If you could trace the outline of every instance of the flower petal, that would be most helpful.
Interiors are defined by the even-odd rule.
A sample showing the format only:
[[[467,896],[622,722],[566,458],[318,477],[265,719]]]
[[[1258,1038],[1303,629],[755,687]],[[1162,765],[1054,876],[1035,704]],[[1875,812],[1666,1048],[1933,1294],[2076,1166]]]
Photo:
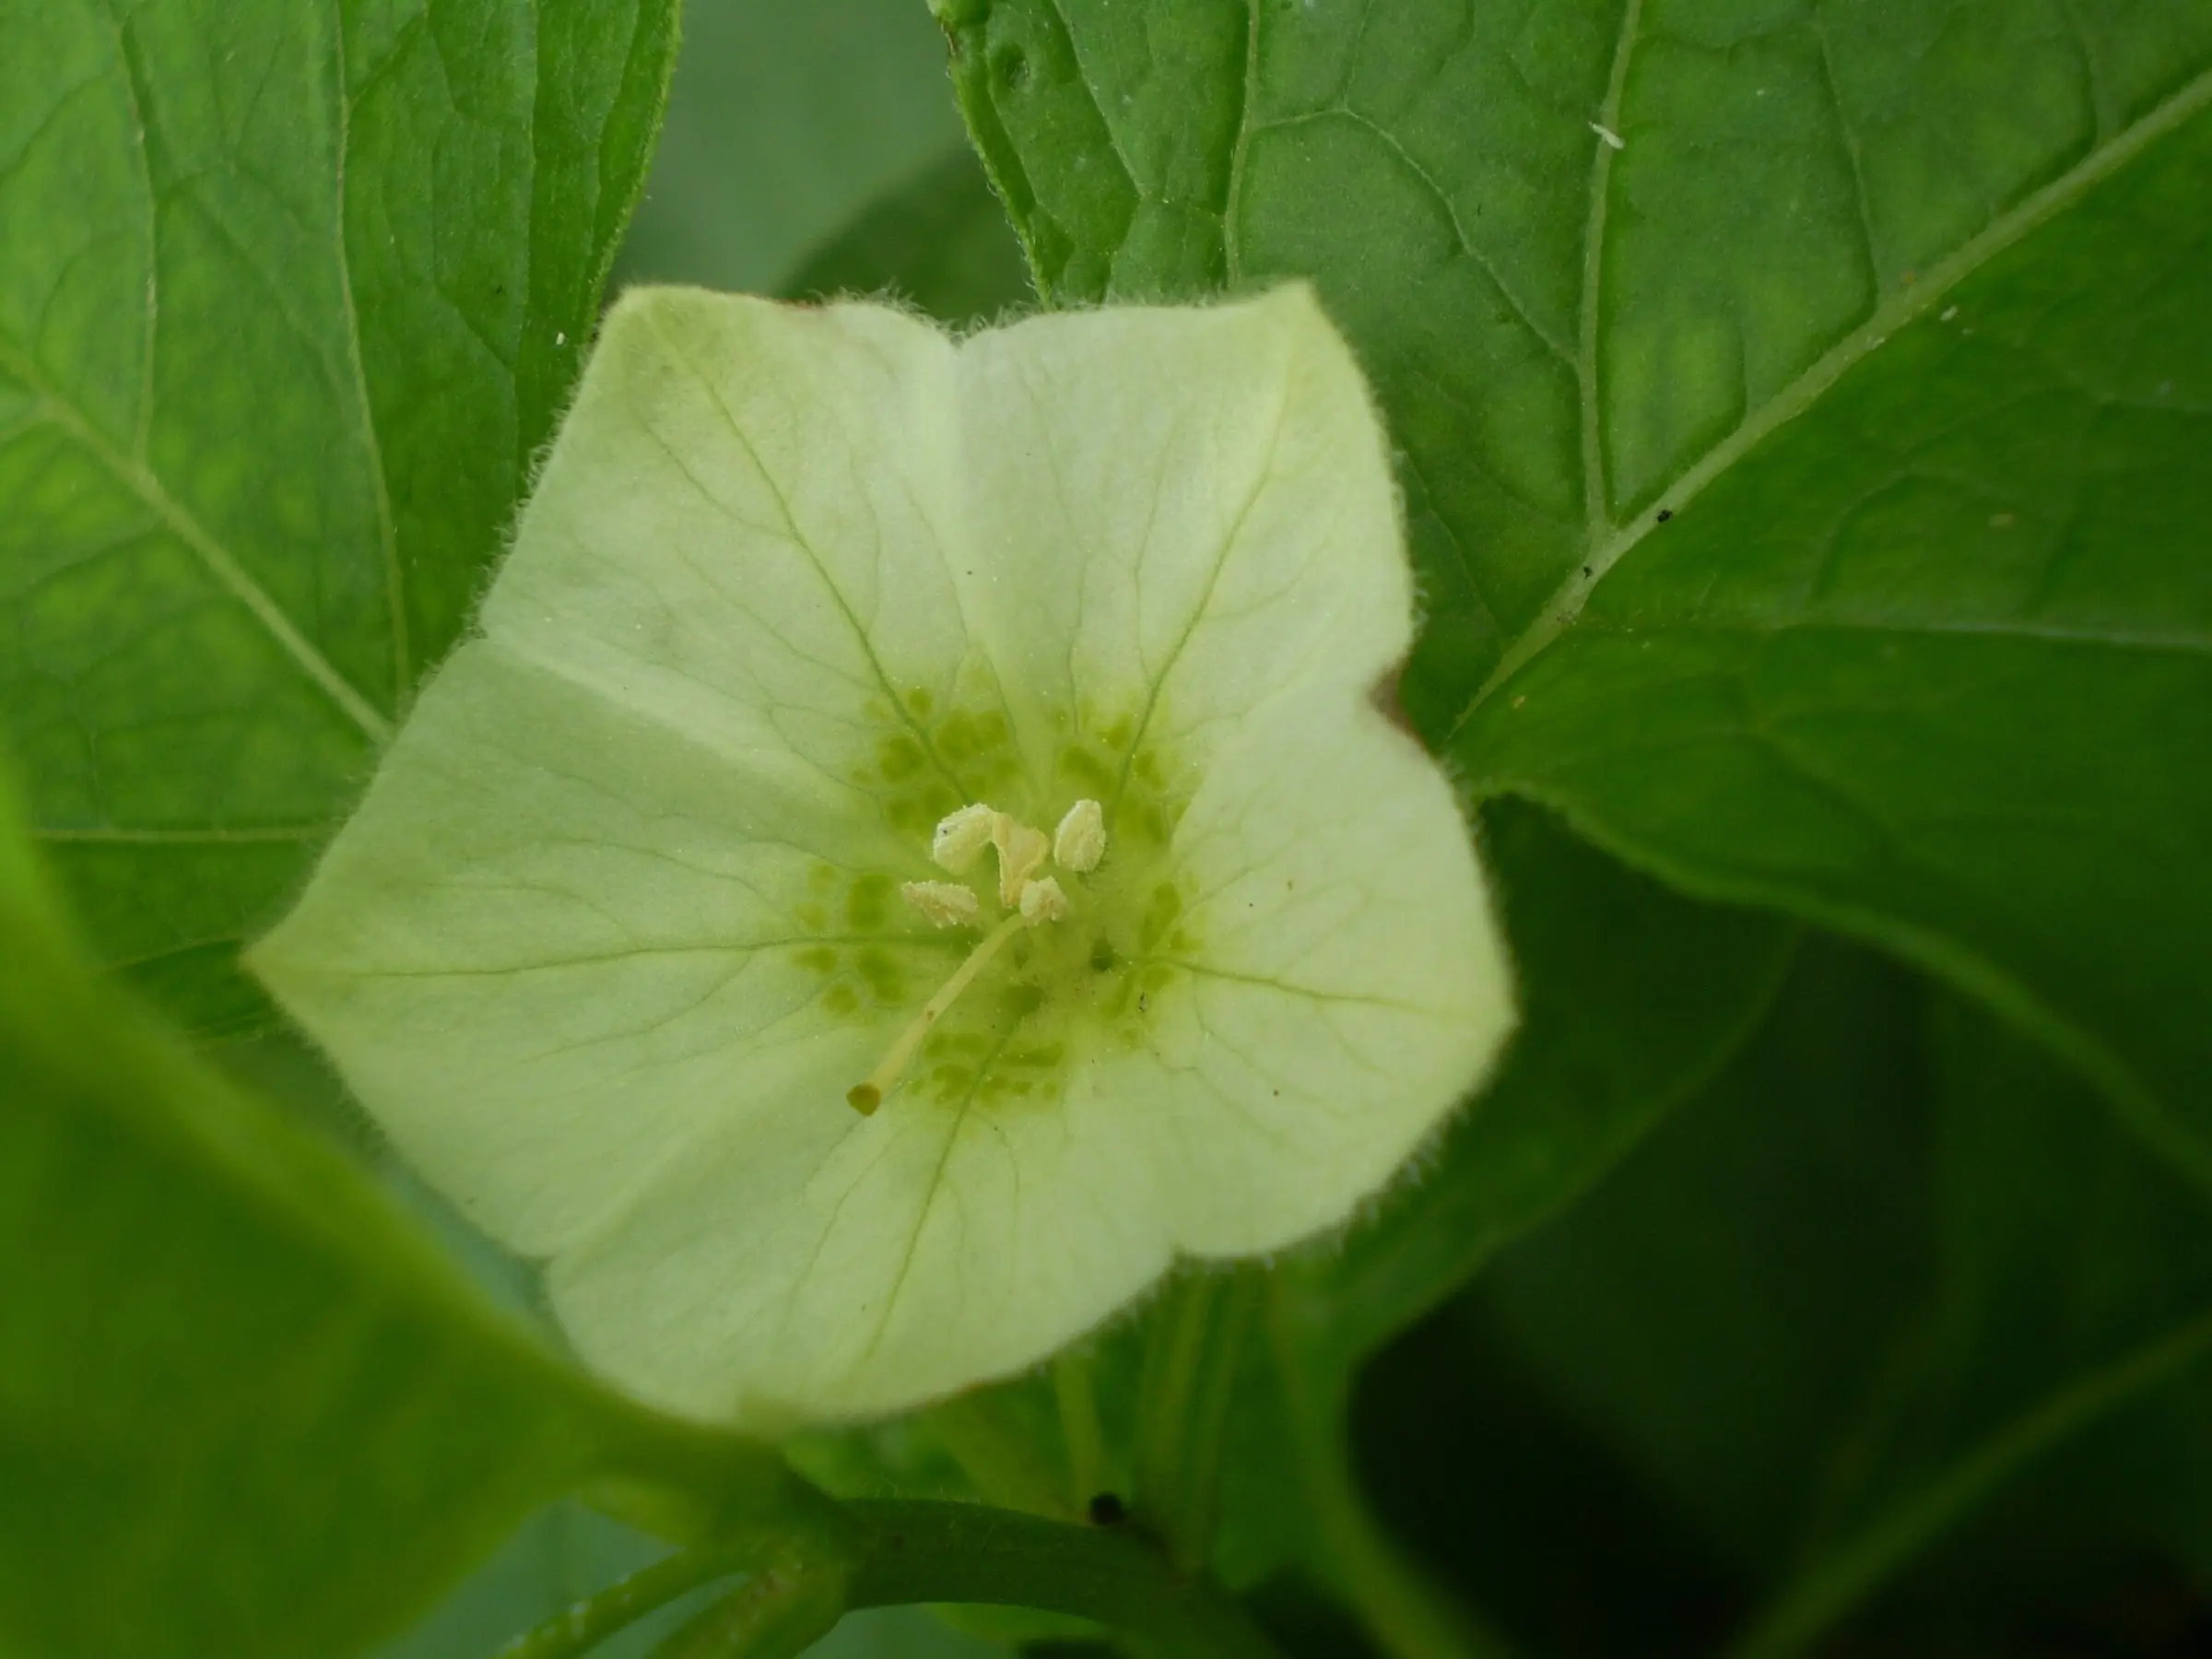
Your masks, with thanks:
[[[1175,1245],[1196,1255],[1232,1255],[1271,1251],[1347,1218],[1476,1088],[1513,1022],[1510,969],[1467,831],[1445,778],[1420,750],[1367,703],[1325,688],[1286,700],[1216,759],[1174,837],[1173,864],[1186,888],[1174,929],[1150,958],[1147,1044],[1100,1061],[1088,1087],[1127,1104],[1135,1132],[1153,1149]]]
[[[1163,747],[1187,778],[1203,770],[1213,744],[1284,688],[1330,684],[1362,693],[1406,652],[1412,634],[1413,595],[1379,423],[1350,353],[1302,284],[1253,300],[1206,309],[1120,309],[1039,317],[972,338],[960,348],[959,367],[973,559],[954,566],[1019,722],[1033,776],[1053,782],[1071,744],[1106,770],[1109,793],[1142,746]]]
[[[904,1091],[872,1117],[785,1110],[737,1124],[672,1167],[645,1201],[553,1266],[554,1305],[585,1360],[665,1408],[767,1429],[898,1411],[1029,1365],[1090,1328],[1151,1283],[1171,1260],[1154,1171],[1117,1100],[981,1105],[971,1096],[941,1100]]]
[[[954,346],[935,328],[880,306],[804,308],[684,289],[641,289],[616,307],[481,617],[485,632],[519,654],[680,730],[781,786],[864,806],[918,791],[899,818],[925,830],[946,811],[985,795],[993,777],[971,734],[957,756],[933,721],[980,694],[996,704],[980,653],[972,649],[944,548],[959,540],[959,444],[955,421]]]
[[[1236,306],[1043,318],[961,345],[877,306],[808,310],[665,289],[618,306],[471,641],[430,685],[296,912],[254,951],[254,963],[423,1172],[505,1243],[550,1259],[552,1294],[581,1352],[649,1399],[757,1426],[891,1411],[1033,1362],[1140,1293],[1174,1254],[1265,1251],[1343,1218],[1474,1083],[1511,1021],[1505,970],[1465,830],[1441,776],[1366,700],[1411,635],[1411,592],[1379,429],[1350,357],[1302,288]],[[1027,886],[1040,916],[993,970],[1030,979],[978,987],[873,1118],[843,1103],[974,942],[899,902],[900,881],[932,882],[932,829],[968,802],[1020,808],[1030,863],[1077,797],[1101,802],[1104,842]],[[1181,924],[1145,947],[1122,902],[1157,878],[1182,896]]]
[[[875,818],[764,787],[688,738],[486,641],[465,645],[424,697],[364,803],[328,853],[304,902],[252,952],[253,966],[337,1061],[363,1102],[427,1176],[491,1233],[522,1252],[550,1254],[621,1208],[697,1138],[771,1100],[803,1100],[831,1121],[850,1118],[842,1094],[967,947],[912,917],[877,870],[923,862]]]

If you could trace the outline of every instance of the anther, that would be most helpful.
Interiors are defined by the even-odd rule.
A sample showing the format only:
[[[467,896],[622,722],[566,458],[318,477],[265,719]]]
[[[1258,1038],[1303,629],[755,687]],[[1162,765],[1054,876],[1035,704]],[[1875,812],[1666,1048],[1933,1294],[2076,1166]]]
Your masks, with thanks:
[[[933,838],[932,857],[942,867],[957,875],[972,867],[986,844],[996,849],[1001,901],[1009,912],[987,934],[896,1040],[869,1076],[848,1091],[848,1103],[863,1115],[871,1115],[900,1079],[935,1025],[1009,939],[1024,928],[1061,920],[1070,913],[1069,899],[1054,877],[1036,875],[1050,856],[1073,874],[1096,868],[1105,845],[1102,808],[1095,801],[1080,800],[1064,817],[1053,838],[982,803],[969,805],[941,820]],[[981,905],[973,889],[955,883],[929,881],[903,883],[901,896],[925,919],[941,927],[976,924]]]
[[[1000,900],[1010,909],[1019,904],[1024,885],[1047,859],[1053,844],[1041,830],[1017,821],[1007,815],[997,814],[991,838],[998,854]]]
[[[958,876],[971,869],[985,847],[993,843],[996,828],[1004,815],[986,805],[979,803],[966,806],[943,818],[935,828],[932,848],[932,860],[941,867]]]
[[[904,883],[900,890],[906,902],[934,925],[939,928],[975,924],[979,917],[979,901],[973,890],[966,886],[953,883],[928,881]]]
[[[1045,877],[1028,881],[1021,889],[1019,900],[1019,915],[1030,925],[1063,919],[1070,912],[1069,900],[1054,877]]]
[[[1103,854],[1107,840],[1100,803],[1088,798],[1077,800],[1062,818],[1053,836],[1053,861],[1072,873],[1085,874],[1096,868]]]

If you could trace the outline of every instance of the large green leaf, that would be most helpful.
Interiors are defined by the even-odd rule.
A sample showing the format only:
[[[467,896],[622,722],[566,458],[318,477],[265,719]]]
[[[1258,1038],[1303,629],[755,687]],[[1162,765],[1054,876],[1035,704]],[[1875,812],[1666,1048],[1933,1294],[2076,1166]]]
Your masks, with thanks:
[[[153,1659],[347,1653],[398,1625],[533,1508],[595,1474],[676,1479],[733,1506],[773,1497],[780,1476],[771,1457],[652,1419],[599,1391],[489,1308],[340,1152],[197,1064],[97,973],[34,870],[10,799],[0,798],[0,1652],[72,1659]]]
[[[2212,517],[2212,113],[2194,117],[1978,271],[1846,373],[1812,411],[1754,447],[1676,522],[1656,529],[1593,596],[1578,623],[1478,708],[1457,747],[1484,787],[1522,789],[1559,805],[1584,831],[1697,891],[1787,906],[1920,959],[2046,1036],[2092,1075],[2143,1128],[2212,1185],[2212,1030],[2202,992],[2212,951],[2212,571],[2203,527]]]
[[[1484,791],[1535,795],[1611,851],[1703,896],[1784,908],[1907,952],[2031,1026],[2095,1076],[2141,1126],[2212,1183],[2212,1030],[2199,990],[2212,966],[2212,566],[2203,556],[2212,405],[2212,3],[1864,0],[1376,0],[1365,6],[1226,0],[942,0],[963,111],[1053,300],[1198,291],[1310,275],[1359,347],[1393,424],[1431,618],[1406,685],[1408,709]]]
[[[591,335],[601,282],[644,167],[673,53],[675,0],[0,0],[0,719],[24,770],[32,818],[104,951],[202,1029],[256,1022],[266,1007],[233,968],[236,943],[267,917],[351,799],[420,676],[452,643]]]

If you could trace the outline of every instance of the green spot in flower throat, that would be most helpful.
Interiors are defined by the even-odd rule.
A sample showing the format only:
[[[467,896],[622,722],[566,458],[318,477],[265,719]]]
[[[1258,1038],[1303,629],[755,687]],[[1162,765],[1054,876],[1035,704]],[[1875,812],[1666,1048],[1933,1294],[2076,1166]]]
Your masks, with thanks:
[[[1141,1046],[1181,969],[1155,958],[1195,949],[1168,844],[1185,803],[1170,798],[1166,784],[1177,772],[1156,747],[1115,752],[1096,732],[1126,745],[1136,728],[1134,718],[1060,720],[1050,783],[1039,788],[1024,767],[1003,710],[956,705],[926,724],[936,767],[992,782],[952,810],[935,812],[943,798],[917,786],[893,797],[893,826],[949,878],[896,883],[888,872],[853,877],[841,900],[853,933],[891,935],[886,945],[864,947],[845,971],[828,977],[816,1006],[823,1014],[865,1019],[878,1030],[888,1010],[908,1018],[850,1098],[884,1111],[1039,1106],[1063,1098],[1071,1068],[1092,1057]],[[921,722],[936,703],[910,695],[904,709]]]
[[[897,1006],[910,995],[908,977],[888,951],[879,947],[867,947],[859,952],[856,963],[858,973],[878,1004],[888,1006]]]
[[[872,872],[855,878],[845,900],[845,918],[855,933],[871,933],[883,928],[890,919],[894,901],[893,884],[888,875]]]
[[[969,800],[991,800],[1018,792],[1022,768],[994,675],[979,657],[963,663],[947,696],[921,686],[905,689],[895,706],[887,697],[869,700],[865,712],[878,730],[870,761],[859,768],[851,780],[880,801],[885,819],[902,836],[924,838],[940,818]]]

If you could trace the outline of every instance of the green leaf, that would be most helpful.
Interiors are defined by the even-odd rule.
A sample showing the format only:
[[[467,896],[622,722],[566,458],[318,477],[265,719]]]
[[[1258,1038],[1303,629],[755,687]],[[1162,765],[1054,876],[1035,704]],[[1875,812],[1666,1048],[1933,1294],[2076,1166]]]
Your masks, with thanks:
[[[2171,1536],[2202,1537],[2212,1512],[2212,1482],[2204,1478],[2206,1359],[2212,1352],[2212,1223],[2197,1193],[2145,1155],[2081,1083],[1978,1010],[1946,1000],[1932,1024],[1940,1103],[1934,1186],[1939,1227],[1936,1292],[1891,1371],[1839,1449],[1810,1538],[1783,1591],[1735,1648],[1739,1653],[1777,1653],[1800,1648],[1992,1500],[2017,1498],[1990,1519],[2041,1533],[2030,1547],[2048,1559],[2083,1560],[2114,1541],[2154,1549]],[[2070,1441],[2095,1429],[2104,1436],[2094,1458],[2069,1458]],[[2041,1476],[2040,1493],[2020,1491],[2030,1470]]]
[[[233,967],[236,945],[265,922],[353,796],[419,678],[454,640],[591,335],[603,276],[646,162],[673,52],[674,0],[410,0],[377,6],[361,0],[159,0],[121,15],[96,0],[12,0],[0,18],[0,711],[24,771],[32,818],[105,955],[200,1029],[253,1025],[267,1009]]]
[[[0,799],[0,1651],[145,1659],[347,1653],[401,1624],[527,1512],[587,1477],[616,1472],[730,1479],[733,1501],[775,1477],[762,1455],[643,1418],[544,1354],[518,1325],[493,1312],[339,1151],[198,1065],[94,971],[30,862],[10,800]]]
[[[1754,448],[1676,522],[1655,529],[1593,596],[1579,623],[1482,704],[1456,745],[1482,788],[1522,790],[1558,805],[1583,832],[1698,893],[1785,907],[1910,955],[2042,1035],[2105,1088],[2140,1130],[2212,1185],[2212,1029],[2201,1005],[2212,912],[2212,594],[2201,548],[2212,488],[2203,460],[2212,394],[2212,270],[2203,204],[2212,200],[2212,116],[2195,116],[2094,188],[2042,198],[2051,217],[1847,371],[1815,409]]]
[[[889,292],[954,327],[979,325],[1032,297],[1027,269],[1001,207],[972,153],[964,147],[950,152],[914,180],[878,198],[830,240],[818,248],[783,286],[793,299]]]
[[[1927,1110],[1922,1064],[1921,989],[1913,977],[1870,953],[1817,936],[1806,941],[1766,1022],[1720,1075],[1632,1153],[1585,1202],[1500,1256],[1470,1293],[1492,1338],[1551,1398],[1606,1437],[1706,1542],[1744,1571],[1771,1573],[1805,1526],[1811,1476],[1836,1440],[1903,1322],[1915,1312],[1930,1271]]]
[[[2029,3],[1583,0],[1542,8],[1397,0],[1359,6],[1263,1],[942,0],[963,111],[1053,301],[1241,287],[1309,274],[1359,350],[1390,418],[1431,615],[1405,687],[1418,725],[1453,748],[1477,789],[1537,797],[1601,845],[1699,896],[1781,908],[1903,951],[2037,1030],[2091,1074],[2146,1131],[2212,1184],[2212,1028],[2198,1005],[2212,931],[2212,598],[2200,549],[2212,487],[2202,463],[2211,396],[2212,6],[2177,0],[2116,8]]]
[[[757,293],[789,289],[791,273],[813,249],[886,194],[925,176],[963,146],[944,78],[944,43],[919,0],[712,0],[689,7],[668,114],[645,194],[617,268],[620,281],[675,282]]]

